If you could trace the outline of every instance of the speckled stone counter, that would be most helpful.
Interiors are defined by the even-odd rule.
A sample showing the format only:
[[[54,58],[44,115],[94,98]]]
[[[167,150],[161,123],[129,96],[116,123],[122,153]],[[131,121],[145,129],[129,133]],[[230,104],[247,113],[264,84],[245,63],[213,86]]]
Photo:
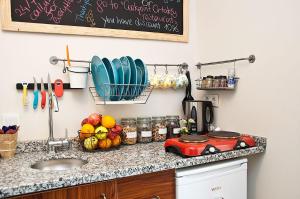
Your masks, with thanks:
[[[0,198],[2,198],[58,188],[108,180],[142,174],[161,171],[171,169],[175,169],[204,164],[208,163],[251,155],[264,152],[266,149],[266,139],[261,137],[256,137],[257,146],[252,148],[221,153],[213,155],[202,156],[191,158],[182,158],[176,155],[164,151],[163,143],[138,144],[133,146],[123,146],[116,150],[104,152],[90,153],[80,151],[76,147],[72,150],[50,155],[43,151],[31,152],[29,144],[19,147],[19,151],[26,151],[30,153],[20,153],[10,160],[0,160]],[[88,164],[84,165],[81,169],[76,169],[64,171],[42,171],[31,169],[30,166],[37,161],[47,159],[52,159],[54,158],[80,158],[88,160]],[[33,146],[33,147],[42,149],[44,147],[39,147]]]

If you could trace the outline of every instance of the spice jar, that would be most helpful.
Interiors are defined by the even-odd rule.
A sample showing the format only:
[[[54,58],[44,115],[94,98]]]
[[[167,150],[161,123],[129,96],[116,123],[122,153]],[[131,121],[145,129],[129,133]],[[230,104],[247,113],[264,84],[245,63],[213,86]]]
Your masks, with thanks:
[[[213,76],[207,76],[206,81],[206,88],[212,88],[213,86]]]
[[[180,131],[179,116],[166,116],[167,135],[167,139],[172,138],[180,137]]]
[[[205,77],[203,77],[202,81],[201,88],[206,88],[207,82],[207,78]]]
[[[220,85],[220,87],[227,87],[227,77],[225,76],[221,76]]]
[[[165,117],[152,117],[152,133],[153,141],[157,142],[161,142],[166,140],[166,137],[167,131]]]
[[[131,145],[136,144],[137,140],[137,130],[136,119],[134,118],[123,118],[121,121],[121,122],[123,129],[122,138],[122,142],[125,144]]]
[[[215,76],[213,82],[213,88],[219,88],[220,87],[220,83],[221,81],[220,76]]]
[[[147,143],[152,142],[152,130],[151,121],[151,117],[139,117],[141,118],[137,118],[137,128],[138,142],[141,143]]]

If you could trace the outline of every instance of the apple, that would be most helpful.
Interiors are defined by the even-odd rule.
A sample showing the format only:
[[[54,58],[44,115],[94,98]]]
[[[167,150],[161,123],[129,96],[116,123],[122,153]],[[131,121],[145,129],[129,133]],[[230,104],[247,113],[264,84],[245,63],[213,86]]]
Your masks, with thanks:
[[[85,123],[86,124],[90,123],[88,122],[88,118],[84,118],[86,119],[82,120],[81,125],[82,127]]]
[[[112,133],[118,134],[119,133],[117,129],[115,127],[110,130]]]
[[[89,138],[86,138],[84,141],[84,147],[88,150],[92,150],[97,148],[98,143],[98,139],[94,136],[93,136]]]
[[[97,133],[95,136],[99,139],[97,140],[102,140],[106,139],[107,135],[107,133]]]
[[[110,140],[114,140],[115,138],[118,134],[111,131],[110,131],[107,136]]]
[[[123,130],[122,126],[120,125],[116,125],[115,127],[120,134]]]
[[[100,126],[95,128],[95,133],[108,133],[108,132],[107,128],[103,127],[104,126]]]
[[[116,125],[115,127],[111,129],[112,132],[118,134],[120,134],[123,130],[121,126],[120,125]]]
[[[97,113],[95,113],[91,114],[88,118],[88,123],[93,124],[91,125],[96,126],[101,123],[102,119],[102,116]]]

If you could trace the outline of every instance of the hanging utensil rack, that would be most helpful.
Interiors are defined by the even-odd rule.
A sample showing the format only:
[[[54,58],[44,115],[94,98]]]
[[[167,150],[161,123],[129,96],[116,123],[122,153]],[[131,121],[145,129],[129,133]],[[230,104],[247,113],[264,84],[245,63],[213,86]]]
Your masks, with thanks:
[[[187,70],[188,69],[188,65],[187,63],[184,63],[180,64],[146,64],[147,66],[160,67],[178,67],[183,70]],[[49,60],[52,65],[56,65],[60,62],[63,62],[64,66],[64,73],[66,72],[65,68],[69,68],[66,66],[66,62],[69,60],[65,59],[58,58],[55,56],[51,56]],[[90,68],[91,61],[83,60],[78,60],[70,59],[70,62],[79,63],[85,63],[89,65]]]
[[[70,83],[63,83],[63,88],[66,89],[77,89],[78,91],[78,88],[71,88]],[[23,90],[23,83],[16,83],[16,89],[19,90]],[[28,83],[27,86],[27,90],[34,90],[34,83]],[[48,83],[44,83],[44,86],[45,90],[48,90]],[[37,83],[38,90],[42,89],[41,88],[41,83]],[[53,89],[55,85],[54,84],[54,83],[51,84],[52,86]]]
[[[250,56],[246,58],[242,58],[227,60],[214,62],[202,63],[199,62],[196,66],[200,71],[200,78],[196,80],[197,84],[197,89],[200,90],[235,90],[239,79],[240,78],[236,77],[234,78],[236,83],[235,82],[235,86],[233,88],[227,87],[212,87],[208,88],[202,87],[201,83],[199,82],[203,80],[202,77],[201,70],[203,66],[219,65],[222,64],[231,63],[235,63],[241,61],[248,61],[249,63],[253,63],[257,60],[256,59],[255,55],[250,55]],[[235,68],[234,69],[235,71]]]
[[[104,96],[100,97],[96,91],[96,87],[89,87],[89,91],[94,99],[96,105],[107,105],[112,104],[110,105],[139,104],[146,104],[153,90],[153,86],[148,85],[146,86],[141,85],[119,84],[108,84],[101,86],[104,92]],[[155,68],[160,67],[165,67],[167,71],[167,67],[177,67],[179,71],[188,70],[188,63],[183,63],[181,64],[146,64],[146,66],[150,66]],[[52,65],[56,65],[60,62],[63,62],[63,73],[66,73],[69,67],[67,65],[68,60],[59,58],[55,56],[51,56],[49,60]],[[91,67],[91,61],[83,60],[77,60],[69,59],[70,62],[87,64],[89,68]],[[121,94],[120,90],[124,88],[124,87],[128,87],[128,91],[125,96],[120,96]],[[108,100],[111,98],[122,98],[123,100],[118,101],[114,101]],[[139,96],[135,97],[138,92]],[[91,69],[88,70],[90,74]]]

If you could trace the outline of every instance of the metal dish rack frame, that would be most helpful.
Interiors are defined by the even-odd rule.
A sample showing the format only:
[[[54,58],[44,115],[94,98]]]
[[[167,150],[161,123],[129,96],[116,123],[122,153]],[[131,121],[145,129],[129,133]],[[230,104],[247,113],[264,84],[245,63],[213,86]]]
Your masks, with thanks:
[[[89,87],[89,90],[94,100],[96,105],[115,105],[138,104],[146,104],[153,90],[153,86],[148,85],[126,84],[105,84],[100,87],[103,89],[103,95],[99,96],[97,92],[95,87]],[[146,64],[146,66],[150,66],[155,68],[158,67],[165,67],[167,71],[167,67],[177,67],[179,71],[188,70],[188,63],[183,63],[181,64]],[[63,62],[63,73],[65,73],[70,69],[67,65],[68,60],[59,58],[55,56],[51,56],[49,61],[52,65],[56,65],[60,62]],[[88,73],[91,74],[91,61],[83,60],[76,60],[70,59],[69,62],[79,63],[83,63],[88,64],[89,69]],[[122,90],[127,90],[126,95],[121,96]],[[122,100],[116,100],[121,99]]]

